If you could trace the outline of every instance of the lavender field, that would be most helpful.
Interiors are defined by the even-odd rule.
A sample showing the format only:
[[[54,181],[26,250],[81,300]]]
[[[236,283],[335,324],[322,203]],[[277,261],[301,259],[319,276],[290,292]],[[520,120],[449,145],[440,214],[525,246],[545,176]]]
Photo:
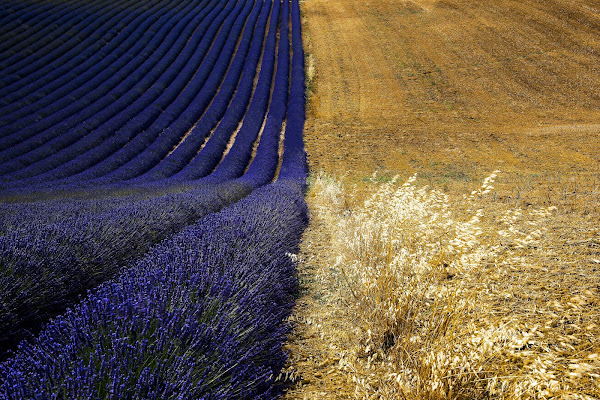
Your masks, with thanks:
[[[0,399],[211,399],[276,398],[284,390],[275,379],[287,359],[282,345],[290,328],[286,322],[298,289],[293,259],[308,220],[304,196],[307,167],[302,136],[305,117],[304,61],[298,0],[152,0],[145,2],[126,0],[11,0],[0,3]]]

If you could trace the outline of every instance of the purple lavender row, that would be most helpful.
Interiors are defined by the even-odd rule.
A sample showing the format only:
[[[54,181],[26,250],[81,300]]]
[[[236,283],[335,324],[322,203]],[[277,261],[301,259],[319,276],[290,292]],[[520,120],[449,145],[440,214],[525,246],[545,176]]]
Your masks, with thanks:
[[[279,4],[275,5],[271,19],[271,25],[265,46],[265,53],[263,57],[263,63],[252,103],[244,119],[243,124],[235,140],[233,147],[216,169],[205,181],[210,182],[219,182],[237,178],[246,172],[239,180],[257,187],[267,183],[274,177],[279,157],[278,152],[281,128],[286,112],[288,97],[289,65],[289,42],[288,27],[289,5],[284,1],[279,26],[279,44],[277,70],[273,87],[273,94],[256,154],[248,168],[248,163],[251,159],[252,149],[267,109],[276,43],[275,33],[279,15]],[[220,149],[208,148],[208,155],[211,159],[216,161],[217,157],[211,157],[211,153],[219,156],[223,151],[225,143],[222,139]],[[194,138],[192,135],[203,134],[197,128],[183,143]],[[172,153],[180,160],[183,153],[178,148]],[[207,153],[200,152],[193,161],[202,160]],[[198,173],[197,165],[195,165],[195,178],[202,177]],[[148,175],[142,175],[137,181],[148,179]],[[182,172],[170,179],[181,179]],[[256,114],[258,118],[251,118]],[[233,127],[230,123],[230,132]]]
[[[56,0],[42,3],[31,3],[19,1],[9,1],[3,2],[0,6],[0,61],[15,53],[4,54],[13,46],[13,43],[6,43],[7,40],[12,40],[15,35],[19,35],[30,26],[42,30],[46,28],[53,22],[60,19],[64,14],[68,12],[68,3],[58,4]],[[73,24],[67,24],[67,29]]]
[[[281,181],[256,190],[252,195],[219,213],[213,214],[156,247],[145,257],[114,280],[101,286],[73,309],[49,323],[32,343],[22,342],[16,355],[0,366],[0,396],[7,399],[94,398],[119,399],[240,399],[276,398],[280,391],[273,379],[281,369],[286,358],[282,345],[289,328],[284,321],[292,309],[296,285],[294,266],[288,254],[295,253],[307,219],[303,193],[297,186],[297,181]]]
[[[0,140],[0,148],[5,149],[1,154],[4,160],[29,152],[18,160],[24,167],[48,157],[61,150],[75,143],[84,136],[94,132],[95,136],[88,139],[98,141],[120,127],[151,104],[167,86],[175,80],[179,71],[187,64],[192,54],[196,54],[196,62],[200,63],[209,45],[211,36],[218,28],[215,18],[222,8],[212,8],[219,2],[213,1],[210,6],[205,7],[205,3],[199,3],[186,1],[174,9],[178,14],[166,16],[157,22],[148,33],[151,38],[147,50],[141,52],[130,59],[130,55],[123,55],[127,60],[126,65],[116,70],[108,69],[70,93],[60,93],[67,97],[62,101],[60,110],[39,121]],[[194,69],[192,65],[180,79],[187,79]],[[204,47],[198,48],[191,46],[200,44]],[[11,166],[6,172],[14,170],[15,166]],[[142,50],[136,45],[136,52]],[[75,151],[67,160],[74,157]],[[61,107],[66,102],[68,107]],[[0,131],[9,129],[5,126]],[[214,24],[213,29],[208,29]]]
[[[209,20],[203,25],[199,23],[210,14],[212,7],[194,7],[194,1],[185,1],[173,10],[173,14],[165,15],[154,24],[145,36],[150,40],[145,49],[143,41],[138,42],[130,53],[123,54],[119,63],[103,69],[93,69],[97,76],[89,76],[85,73],[60,90],[46,97],[55,98],[53,104],[39,111],[48,114],[44,117],[40,114],[34,112],[19,120],[17,125],[11,125],[0,128],[0,131],[9,135],[0,140],[0,155],[5,161],[0,168],[1,173],[5,174],[22,169],[67,147],[89,133],[106,126],[106,122],[118,120],[121,115],[121,125],[131,118],[131,115],[118,114],[137,100],[139,110],[143,110],[158,94],[153,97],[147,95],[144,103],[137,99],[159,81],[167,85],[166,77],[159,79],[168,67],[173,67],[173,63],[189,36],[197,28],[197,36],[202,36],[209,25]],[[181,42],[176,40],[183,35]]]
[[[129,12],[128,8],[136,3],[129,1],[124,2],[125,9],[114,7],[114,3],[108,0],[104,0],[91,9],[91,13],[85,12],[86,18],[62,35],[50,41],[47,45],[32,53],[26,48],[0,63],[0,71],[2,71],[2,78],[0,84],[4,91],[9,90],[11,84],[25,76],[63,57],[75,55],[89,47],[101,45],[101,38],[109,29],[123,19]],[[72,13],[73,18],[77,15]]]
[[[13,0],[9,0],[0,4],[0,23],[0,28],[9,21],[13,21],[19,17],[23,18],[24,20],[28,17],[24,16],[33,9],[40,6],[40,4],[33,4],[23,1]],[[48,8],[53,7],[54,6],[48,3],[42,5]],[[0,29],[0,35],[6,31],[4,29]],[[14,24],[18,26],[18,23]]]
[[[128,191],[126,187],[122,187],[122,191],[99,189],[88,190],[84,193],[76,193],[70,192],[71,197],[62,193],[53,198],[37,199],[22,197],[19,202],[6,203],[0,203],[0,236],[6,235],[8,231],[27,228],[30,224],[36,225],[57,223],[67,220],[74,220],[86,214],[90,215],[95,214],[99,215],[135,202],[139,202],[163,195],[191,190],[190,185],[172,185],[164,188],[164,191],[150,190],[146,188]]]
[[[99,51],[89,55],[84,53],[72,58],[49,73],[37,78],[31,75],[19,81],[19,89],[3,99],[2,103],[7,105],[0,108],[0,124],[4,126],[26,117],[36,115],[40,117],[46,116],[68,105],[55,103],[69,94],[70,103],[78,98],[72,92],[104,71],[111,74],[106,76],[104,80],[109,79],[117,71],[149,44],[152,35],[148,31],[153,24],[157,23],[157,27],[165,23],[165,14],[172,14],[176,8],[167,7],[169,0],[152,0],[144,8],[137,9],[130,15],[136,17]],[[63,99],[63,103],[68,99]]]
[[[273,178],[265,181],[263,177],[268,176],[275,177],[277,166],[279,162],[279,147],[283,122],[287,113],[290,72],[289,19],[290,8],[289,0],[285,0],[282,7],[279,37],[279,45],[277,57],[277,67],[272,96],[264,127],[256,153],[246,172],[239,180],[258,186],[266,184]]]
[[[264,110],[266,110],[268,102],[268,88],[267,91],[267,96],[263,96],[264,91],[262,94],[259,90],[255,93],[255,97],[256,97],[260,98],[256,100],[262,100]],[[242,174],[246,166],[247,162],[247,161],[243,163],[242,163],[238,169],[238,174],[232,175],[231,178],[234,178]],[[275,47],[276,39],[275,33],[276,35],[275,29],[272,29],[272,46],[266,46],[267,49],[271,49]],[[248,82],[245,82],[243,85],[240,83],[239,87],[244,87],[249,89],[252,85],[248,86]],[[248,158],[251,151],[251,147],[247,147],[244,151],[248,153]],[[250,73],[246,73],[246,78],[244,79],[249,82],[249,79],[246,79],[251,77]],[[236,98],[240,99],[243,92],[239,93],[236,93]],[[276,27],[277,23],[277,18],[276,16],[273,20],[273,23]],[[220,159],[222,151],[217,154],[216,160]],[[260,36],[261,35],[257,35],[257,36],[254,40],[254,42],[258,42],[259,40],[258,36]],[[188,168],[188,172],[192,171],[192,168]],[[260,126],[261,122],[262,121],[258,121],[258,126]],[[266,85],[260,85],[259,83],[258,87],[264,86]],[[259,81],[263,81],[265,79],[259,79]],[[264,68],[262,69],[268,70],[268,68]],[[207,172],[211,172],[209,168]],[[237,106],[238,110],[241,107]],[[255,58],[258,56],[256,55],[253,57]],[[232,106],[235,103],[231,103]],[[262,117],[260,117],[260,120],[262,120]],[[214,167],[214,162],[213,165],[211,168]],[[190,167],[194,167],[191,164]],[[206,152],[203,153],[206,155]],[[269,58],[265,58],[265,60],[267,59]],[[247,122],[246,120],[246,124],[247,126]],[[268,82],[267,85],[269,85]],[[272,50],[267,50],[270,51]],[[237,95],[239,94],[240,96]],[[248,117],[247,120],[249,119]]]
[[[85,208],[79,208],[82,202],[67,202],[57,206],[52,204],[35,207],[44,217],[35,217],[21,223],[14,222],[15,217],[28,214],[29,203],[21,203],[11,207],[13,218],[7,218],[4,223],[6,230],[0,238],[0,357],[4,357],[19,341],[38,331],[43,323],[62,312],[87,290],[93,288],[118,272],[123,265],[143,255],[151,246],[204,216],[248,194],[252,188],[238,183],[225,183],[218,186],[201,185],[192,190],[145,198],[129,196],[129,201],[106,199],[104,204],[92,204]]]
[[[76,143],[21,172],[29,175],[38,174],[40,176],[26,183],[44,182],[68,177],[94,167],[90,174],[101,171],[111,170],[112,164],[108,165],[106,159],[115,153],[111,159],[119,165],[129,160],[131,150],[135,154],[135,144],[128,145],[127,150],[121,149],[132,140],[136,143],[155,137],[181,114],[205,83],[217,58],[227,39],[227,35],[245,3],[230,1],[218,16],[212,15],[213,20],[207,18],[211,23],[209,30],[212,34],[219,33],[213,43],[212,35],[201,36],[199,45],[202,51],[193,51],[194,47],[186,46],[186,53],[192,57],[189,63],[178,63],[170,68],[153,87],[128,106],[116,103],[109,106],[106,110],[120,111],[116,118],[111,119]],[[204,59],[198,70],[194,66]],[[186,79],[192,74],[191,80]],[[169,84],[174,79],[175,84]],[[219,30],[223,22],[223,29]],[[126,158],[119,158],[122,154]]]
[[[256,25],[259,16],[264,7],[264,1],[255,1],[253,7],[251,1],[245,6],[252,11],[250,15],[244,14],[239,16],[233,26],[226,43],[220,54],[205,84],[188,106],[177,119],[172,122],[151,142],[141,143],[135,150],[136,155],[129,161],[101,177],[97,182],[118,182],[134,178],[148,171],[166,157],[169,152],[179,144],[186,134],[193,128],[210,121],[213,127],[220,121],[227,108],[236,89],[248,54],[254,33],[260,32]],[[210,130],[206,130],[205,135],[209,134]]]
[[[301,18],[298,0],[292,0],[291,19],[292,65],[291,71],[290,91],[284,140],[283,145],[284,148],[281,167],[278,175],[279,179],[297,179],[302,182],[306,180],[308,168],[305,150],[304,151],[303,135],[305,116],[305,92],[304,53],[302,44],[301,23]]]
[[[54,39],[58,37],[81,21],[85,14],[75,15],[71,14],[65,17],[65,15],[77,10],[85,10],[85,4],[80,3],[75,6],[63,1],[56,0],[52,2],[36,2],[28,7],[26,2],[18,2],[8,9],[9,14],[0,20],[0,61],[13,56],[26,47],[36,43],[32,50],[41,48]],[[23,33],[30,28],[35,29],[35,34],[24,37]],[[41,41],[41,37],[46,39]],[[21,57],[26,56],[22,53]]]
[[[257,140],[267,112],[274,84],[275,62],[277,43],[277,36],[279,24],[281,4],[278,0],[274,2],[269,32],[265,45],[260,72],[253,97],[232,145],[213,170],[206,178],[197,173],[207,171],[197,169],[204,156],[203,151],[187,166],[171,178],[177,180],[181,179],[200,178],[207,182],[221,182],[237,178],[243,175],[252,157],[253,146]]]
[[[108,174],[125,164],[154,142],[162,134],[172,134],[175,129],[175,134],[183,129],[189,129],[210,103],[229,64],[232,52],[235,48],[243,24],[252,8],[253,2],[249,0],[240,0],[228,16],[204,61],[184,90],[178,93],[172,103],[164,105],[165,109],[152,124],[131,137],[131,131],[125,132],[127,136],[114,135],[109,142],[95,147],[91,152],[95,163],[90,166],[90,154],[84,154],[74,160],[77,164],[75,168],[68,164],[60,175],[53,174],[48,177],[44,175],[44,180],[58,180],[58,183],[71,182],[85,182]],[[159,103],[155,101],[152,106],[157,107]]]
[[[97,186],[91,186],[82,184],[72,185],[74,184],[54,185],[24,186],[5,189],[0,189],[0,204],[4,203],[8,205],[23,203],[30,203],[59,200],[62,199],[84,200],[105,199],[113,197],[119,197],[139,194],[142,197],[146,195],[155,196],[168,193],[193,189],[198,183],[198,181],[178,181],[173,179],[150,182],[143,182],[143,184],[135,184],[135,182],[118,182],[113,184]]]
[[[165,151],[169,148],[170,143],[172,147],[172,139],[171,138],[171,142],[167,141],[162,141],[162,149],[161,153],[165,155]],[[135,171],[140,170],[139,169],[140,167],[137,162],[133,162],[130,170]],[[160,158],[160,152],[157,156],[155,151],[154,153],[149,153],[154,157],[153,161],[158,159],[156,157]],[[69,137],[69,135],[61,135],[60,141],[61,140],[67,140],[65,139]],[[85,176],[91,174],[91,172],[89,171],[84,171],[81,175]],[[148,166],[152,166],[152,163],[147,160],[145,162],[147,166],[147,167],[144,168],[148,168]],[[143,154],[142,156],[138,157],[138,158],[143,160],[144,156]],[[124,151],[123,149],[119,149],[120,153],[123,153]],[[157,145],[155,146],[157,146],[161,145],[161,141],[159,141]],[[54,159],[59,158],[59,154],[53,157],[56,158]],[[169,138],[164,135],[162,137],[163,139],[167,138],[168,139]],[[143,139],[139,139],[138,142],[142,142],[143,144]],[[108,163],[108,161],[103,161],[104,165]],[[221,103],[221,110],[222,112],[223,103]],[[120,177],[121,180],[126,177],[128,176],[123,176],[125,177]],[[130,172],[131,175],[136,175],[136,173],[134,172],[133,174]],[[195,142],[198,142],[197,138]],[[50,146],[46,146],[47,149]],[[152,151],[152,148],[149,150]],[[213,119],[215,118],[213,115]]]
[[[271,12],[271,0],[266,0],[252,40],[252,44],[243,66],[243,70],[233,97],[220,121],[216,121],[216,116],[203,116],[192,129],[190,133],[173,151],[154,167],[147,172],[136,178],[132,182],[153,181],[168,178],[172,181],[176,180],[181,181],[200,178],[209,174],[220,161],[232,134],[243,119],[253,95],[255,77],[259,75],[259,64],[263,59],[260,70],[269,70],[267,61],[275,51],[276,41],[277,22],[279,17],[278,2]],[[267,105],[270,92],[270,84],[264,85],[258,84],[253,96],[266,100],[265,109]],[[266,33],[267,23],[269,19],[269,10],[271,21],[268,35]],[[266,88],[263,92],[259,91],[262,87]],[[268,79],[263,77],[257,81]]]
[[[11,75],[3,74],[4,81],[9,80],[4,88],[0,104],[5,105],[19,100],[25,86],[40,80],[45,81],[67,69],[67,64],[72,64],[78,60],[87,58],[100,51],[109,43],[140,14],[144,12],[147,7],[134,7],[135,3],[129,3],[129,12],[106,21],[89,37],[64,54],[53,59],[49,55],[47,61],[40,60],[32,62],[32,68],[20,68],[17,72],[18,79],[10,79]],[[20,54],[29,53],[35,56],[34,46],[23,47],[22,39],[37,35],[35,28],[29,28],[23,33],[12,38],[21,39],[14,47]],[[80,14],[77,10],[70,13]],[[30,67],[30,63],[25,66]],[[2,110],[2,114],[7,113]]]
[[[0,195],[0,236],[5,235],[8,230],[12,229],[25,228],[30,224],[47,224],[81,217],[85,215],[91,216],[120,208],[125,205],[129,205],[154,198],[192,191],[205,186],[198,182],[162,182],[158,184],[132,185],[125,183],[96,187],[77,187],[67,186],[53,190],[46,189],[39,191],[22,188],[20,193],[12,196],[3,191]]]
[[[52,154],[42,161],[15,174],[16,178],[40,173],[50,172],[36,181],[43,181],[50,175],[64,176],[67,165],[56,171],[49,171],[69,161],[72,169],[82,165],[77,172],[102,160],[101,154],[95,151],[91,153],[97,157],[88,160],[84,157],[74,161],[78,156],[101,144],[110,152],[117,150],[140,130],[150,126],[156,118],[160,116],[163,107],[157,99],[164,103],[177,98],[178,90],[185,86],[187,79],[194,71],[193,67],[184,64],[182,59],[178,59],[151,89],[147,91],[139,98],[140,93],[137,87],[133,88],[128,94],[106,108],[101,113],[91,116],[76,128],[65,132],[39,150]],[[114,113],[118,114],[105,122],[81,139],[64,149],[53,154],[53,147],[67,145],[72,142],[72,137],[79,137],[87,132],[86,125],[97,125],[100,120]],[[201,51],[194,52],[194,48],[189,47],[185,49],[185,56],[193,57],[191,62],[199,63],[203,55]],[[210,45],[209,37],[202,34],[204,30],[198,30],[194,38],[201,40],[202,49],[207,49]],[[220,19],[213,21],[208,18],[207,22],[212,22],[211,27],[212,32],[217,31]],[[159,68],[152,69],[150,75],[157,75],[169,64],[164,62],[163,69]],[[214,17],[214,13],[225,13],[230,10],[213,9],[210,16]],[[174,79],[176,84],[166,86]],[[130,79],[135,82],[135,75]],[[109,96],[105,101],[111,101]]]

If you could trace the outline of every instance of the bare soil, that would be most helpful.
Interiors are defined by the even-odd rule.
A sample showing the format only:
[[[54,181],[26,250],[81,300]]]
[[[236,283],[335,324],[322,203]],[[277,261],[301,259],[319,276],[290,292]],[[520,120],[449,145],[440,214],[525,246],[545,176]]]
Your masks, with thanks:
[[[600,142],[600,90],[600,40],[600,3],[592,1],[507,1],[445,0],[441,1],[361,0],[306,0],[302,3],[305,41],[313,76],[306,133],[306,144],[312,170],[325,170],[338,175],[348,173],[358,179],[372,174],[374,170],[390,173],[418,172],[438,179],[475,180],[495,169],[522,174],[544,172],[565,174],[574,171],[598,171]]]

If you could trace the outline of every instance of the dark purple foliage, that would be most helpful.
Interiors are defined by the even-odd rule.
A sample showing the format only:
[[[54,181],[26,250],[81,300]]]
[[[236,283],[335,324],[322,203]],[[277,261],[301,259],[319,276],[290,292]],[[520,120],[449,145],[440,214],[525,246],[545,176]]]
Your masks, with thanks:
[[[143,180],[152,180],[169,177],[179,180],[195,179],[203,177],[211,173],[220,160],[232,133],[237,127],[239,122],[243,119],[251,99],[254,86],[254,78],[257,74],[257,68],[262,54],[263,58],[261,69],[266,68],[269,57],[265,54],[273,49],[267,45],[275,40],[275,34],[277,27],[277,11],[272,11],[271,16],[270,35],[263,55],[263,43],[271,9],[271,0],[266,0],[254,33],[250,50],[244,62],[242,74],[234,95],[226,110],[224,115],[211,134],[206,132],[209,124],[202,120],[193,128],[187,138],[170,154],[151,170],[136,179]],[[268,92],[261,94],[256,92],[255,96],[269,96]],[[203,142],[209,134],[206,144]]]
[[[0,325],[0,399],[255,399],[276,397],[285,389],[274,380],[287,360],[282,345],[290,328],[286,321],[292,309],[297,285],[291,254],[298,252],[300,237],[308,221],[304,195],[307,167],[302,138],[304,122],[304,68],[298,0],[152,0],[144,2],[125,0],[50,0],[40,3],[23,0],[9,0],[0,4],[0,165]]]
[[[86,95],[60,111],[0,140],[0,147],[13,143],[13,147],[5,151],[10,152],[25,146],[26,154],[16,161],[23,165],[0,164],[0,172],[5,168],[23,168],[9,175],[12,181],[41,174],[37,181],[43,181],[68,175],[68,171],[80,165],[93,165],[103,155],[92,150],[100,144],[115,152],[119,144],[125,142],[141,129],[149,127],[162,111],[177,95],[193,75],[210,47],[212,39],[233,4],[224,10],[225,3],[213,0],[210,6],[204,6],[204,2],[194,5],[194,12],[184,8],[180,19],[178,14],[170,18],[164,25],[156,24],[157,35],[152,28],[145,33],[152,38],[142,52],[113,74],[114,76],[97,89],[87,83],[81,90]],[[41,133],[14,147],[14,141],[37,132]],[[0,134],[6,129],[0,127]],[[47,124],[52,125],[44,130]],[[3,158],[8,155],[2,152]],[[87,156],[93,154],[93,159]]]
[[[83,13],[86,17],[78,24],[61,36],[53,40],[39,50],[28,55],[32,49],[27,48],[4,61],[0,63],[3,74],[0,80],[0,87],[9,87],[12,83],[25,76],[40,71],[45,72],[49,67],[53,67],[53,62],[59,62],[76,54],[83,49],[92,49],[100,47],[114,36],[115,32],[111,28],[116,25],[117,29],[124,27],[127,20],[127,14],[131,12],[131,7],[135,4],[133,0],[125,0],[122,8],[116,7],[109,1],[99,2],[93,12]],[[71,11],[73,17],[78,12]]]
[[[114,78],[119,77],[124,86],[123,79],[128,76],[127,71],[118,71],[126,64],[140,54],[140,51],[146,47],[152,39],[153,44],[146,48],[151,51],[157,47],[160,39],[165,37],[169,27],[176,23],[169,18],[177,12],[179,8],[166,8],[167,0],[155,1],[149,3],[143,8],[148,8],[131,22],[112,40],[100,51],[90,55],[81,53],[43,77],[37,79],[28,77],[30,82],[23,80],[18,81],[21,88],[2,99],[2,103],[11,103],[4,107],[0,107],[0,124],[4,125],[25,117],[34,118],[36,111],[40,115],[49,115],[69,105],[74,105],[73,100],[78,100],[92,88],[103,93],[107,93],[102,84],[114,85],[120,81]],[[150,35],[152,25],[155,35]],[[139,57],[140,63],[145,58]]]
[[[42,324],[74,303],[80,295],[115,275],[129,261],[140,257],[154,244],[210,213],[217,211],[225,205],[238,200],[250,192],[251,187],[233,183],[225,183],[218,186],[202,186],[196,189],[146,199],[112,202],[108,200],[96,203],[89,209],[82,208],[81,202],[60,204],[53,209],[37,208],[46,218],[31,218],[12,223],[0,237],[0,359],[23,338],[38,332]],[[13,218],[5,218],[2,224],[9,225],[10,221],[23,216],[30,205],[22,203],[11,208]]]
[[[145,257],[112,282],[104,284],[73,309],[49,324],[34,342],[22,344],[16,357],[0,366],[0,375],[5,377],[0,386],[0,394],[6,398],[50,398],[53,393],[62,398],[82,399],[95,398],[133,399],[202,398],[256,398],[274,395],[273,375],[281,369],[285,360],[281,345],[287,331],[284,320],[291,310],[296,286],[294,266],[288,254],[296,251],[300,236],[307,221],[303,193],[295,183],[281,181],[255,191],[252,195],[219,213],[213,214],[156,247]]]

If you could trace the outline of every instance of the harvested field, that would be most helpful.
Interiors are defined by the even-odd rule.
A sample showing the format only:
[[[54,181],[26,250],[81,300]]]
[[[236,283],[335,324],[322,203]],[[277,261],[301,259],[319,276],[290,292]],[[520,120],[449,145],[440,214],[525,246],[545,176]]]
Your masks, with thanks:
[[[600,329],[594,322],[600,317],[600,233],[598,222],[600,215],[599,105],[600,4],[592,1],[412,1],[306,0],[302,3],[309,95],[305,141],[311,169],[334,178],[313,187],[307,198],[313,212],[300,257],[304,291],[293,317],[298,326],[289,346],[291,353],[288,379],[295,383],[286,398],[599,398]],[[461,382],[447,377],[441,381],[461,388],[426,392],[413,380],[406,393],[393,384],[390,356],[389,340],[378,343],[385,357],[375,362],[377,350],[364,351],[369,338],[360,313],[366,310],[352,296],[352,283],[340,277],[339,257],[344,256],[340,238],[350,237],[349,219],[365,210],[362,201],[397,175],[401,183],[417,173],[416,187],[427,185],[448,196],[449,208],[457,219],[468,219],[472,215],[463,198],[481,187],[481,181],[494,170],[500,170],[492,189],[472,205],[483,210],[480,243],[490,248],[507,244],[493,237],[501,227],[501,216],[517,212],[530,216],[551,206],[553,211],[542,220],[522,218],[525,227],[538,223],[541,235],[528,245],[507,247],[497,256],[442,285],[475,300],[477,305],[455,322],[469,329],[453,331],[455,336],[435,349],[462,357],[482,356],[479,375]],[[491,330],[497,335],[492,354],[451,352],[455,344]]]
[[[475,1],[332,1],[308,0],[303,3],[307,52],[314,67],[307,142],[312,168],[340,174],[350,169],[370,175],[374,169],[393,172],[413,170],[440,178],[452,178],[452,172],[473,180],[494,169],[524,172],[581,170],[598,163],[598,109],[600,77],[598,64],[600,17],[592,2],[518,1],[479,2]]]

